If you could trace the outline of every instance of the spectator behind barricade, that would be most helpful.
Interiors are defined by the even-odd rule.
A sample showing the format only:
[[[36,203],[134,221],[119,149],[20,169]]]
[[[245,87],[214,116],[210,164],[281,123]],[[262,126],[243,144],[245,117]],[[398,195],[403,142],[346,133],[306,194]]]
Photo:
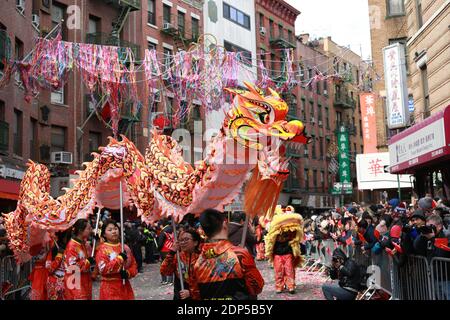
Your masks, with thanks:
[[[419,234],[414,241],[414,246],[415,254],[425,256],[429,259],[434,258],[432,257],[450,258],[450,249],[448,245],[448,239],[445,234],[443,230],[443,222],[440,216],[436,215],[430,215],[426,221],[426,225],[422,225],[418,230]]]
[[[236,246],[240,246],[242,239],[245,225],[244,227],[246,217],[244,212],[236,211],[232,213],[230,220],[231,220],[228,225],[228,238],[231,243]],[[248,226],[245,242],[245,247],[249,252],[253,256],[255,256],[254,247],[256,243],[256,238],[254,230],[252,226]]]
[[[418,229],[426,224],[426,218],[422,209],[416,209],[412,215],[409,220],[409,223],[404,225],[402,231],[402,246],[404,249],[406,254],[414,254],[414,248],[413,243],[415,239],[420,235]]]
[[[419,208],[423,210],[423,212],[426,217],[431,215],[433,211],[433,210],[437,205],[436,201],[432,198],[427,196],[420,199],[419,198],[418,204]]]
[[[379,224],[375,227],[374,235],[377,240],[377,241],[373,247],[371,251],[375,254],[381,254],[383,250],[383,243],[385,243],[389,238],[389,232],[386,220],[381,220]]]
[[[328,284],[324,284],[322,287],[323,294],[327,300],[355,300],[360,288],[361,276],[360,269],[354,260],[348,258],[340,248],[333,250],[331,267],[328,269],[329,275],[332,280],[338,279],[338,283]]]
[[[366,219],[363,219],[358,222],[357,228],[358,226],[358,234],[357,238],[354,242],[356,246],[361,246],[364,251],[371,250],[377,241],[377,240],[374,235],[374,229],[373,225],[369,224],[368,223]]]
[[[353,226],[354,222],[352,218],[348,217],[346,218],[342,218],[340,222],[341,226],[342,226],[342,230],[336,233],[332,234],[333,239],[339,243],[345,246],[349,245],[353,242],[352,238],[353,234],[352,235]]]
[[[3,257],[7,256],[12,254],[12,251],[9,249],[8,244],[8,239],[6,230],[4,226],[4,218],[0,216],[0,259]]]

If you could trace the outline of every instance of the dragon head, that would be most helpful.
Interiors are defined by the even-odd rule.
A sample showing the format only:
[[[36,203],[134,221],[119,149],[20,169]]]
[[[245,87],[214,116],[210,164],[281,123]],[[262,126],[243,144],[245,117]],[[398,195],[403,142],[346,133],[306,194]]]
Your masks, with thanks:
[[[261,89],[248,82],[243,82],[248,90],[225,88],[226,91],[232,93],[236,98],[235,103],[227,114],[226,121],[226,125],[232,137],[239,143],[246,147],[258,150],[262,150],[264,147],[263,141],[267,141],[271,137],[277,138],[283,141],[287,141],[305,144],[309,143],[310,138],[305,136],[303,123],[298,120],[286,121],[286,116],[288,112],[288,104],[279,96],[277,92],[269,88],[270,95],[264,95]]]

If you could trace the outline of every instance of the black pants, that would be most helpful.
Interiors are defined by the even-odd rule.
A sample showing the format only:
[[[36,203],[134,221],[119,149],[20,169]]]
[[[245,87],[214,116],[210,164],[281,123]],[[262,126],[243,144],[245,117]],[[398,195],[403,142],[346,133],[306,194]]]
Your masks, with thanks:
[[[139,245],[133,245],[131,249],[136,261],[138,268],[138,270],[141,270],[142,268],[142,263],[143,263],[141,246]]]
[[[147,263],[153,263],[155,262],[154,255],[154,247],[153,243],[146,243],[144,247],[145,249],[145,257],[144,261]]]

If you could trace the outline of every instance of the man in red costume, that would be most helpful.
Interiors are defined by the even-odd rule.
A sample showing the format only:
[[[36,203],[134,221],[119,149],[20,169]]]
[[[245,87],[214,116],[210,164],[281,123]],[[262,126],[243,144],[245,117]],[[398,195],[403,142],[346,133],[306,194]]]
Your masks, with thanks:
[[[264,285],[264,281],[260,273],[256,267],[254,260],[250,253],[244,248],[235,246],[227,239],[228,233],[228,225],[222,212],[212,209],[207,209],[202,214],[200,218],[200,224],[208,239],[206,243],[202,246],[202,251],[195,265],[192,280],[191,296],[195,299],[222,299],[233,300],[256,299],[258,294],[262,291]]]

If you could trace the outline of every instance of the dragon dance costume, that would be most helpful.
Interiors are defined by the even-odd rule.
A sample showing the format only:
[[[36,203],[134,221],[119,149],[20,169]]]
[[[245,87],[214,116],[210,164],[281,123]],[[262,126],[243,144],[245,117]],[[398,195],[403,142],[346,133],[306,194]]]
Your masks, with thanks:
[[[65,273],[63,257],[63,253],[58,252],[54,258],[52,252],[49,252],[46,263],[46,269],[48,270],[47,287],[47,292],[48,300],[64,300],[64,277]]]
[[[275,216],[271,222],[269,232],[265,238],[266,248],[266,255],[273,264],[275,273],[275,286],[278,293],[282,292],[285,287],[291,292],[295,291],[295,268],[301,264],[302,260],[300,246],[303,236],[303,218],[298,214],[279,214]]]
[[[127,255],[126,261],[119,255],[121,252],[121,243],[113,244],[106,242],[99,245],[95,257],[99,272],[101,276],[100,295],[100,300],[134,300],[134,293],[129,280],[137,275],[138,270],[136,261],[129,247],[125,245],[124,249]],[[124,266],[128,277],[125,281],[124,285],[120,272]]]
[[[78,239],[72,238],[68,243],[63,258],[65,271],[64,282],[65,286],[64,291],[64,300],[92,300],[92,282],[90,270],[91,269],[91,265],[88,259],[89,255],[89,250],[87,244]]]
[[[47,243],[43,246],[39,246],[33,247],[29,250],[34,253],[33,251],[38,251],[38,254],[32,254],[34,257],[34,266],[29,278],[31,282],[31,293],[30,300],[47,300],[47,291],[46,287],[48,275],[48,271],[46,268],[46,261],[48,252],[51,251],[50,244],[51,243]]]
[[[227,240],[217,240],[203,244],[202,251],[195,265],[191,285],[191,296],[195,299],[221,299],[229,300],[256,299],[257,295],[262,291],[264,284],[264,280],[256,267],[255,263],[253,258],[247,249],[235,246]]]
[[[161,265],[160,270],[161,275],[168,276],[175,275],[174,286],[174,300],[179,300],[180,296],[179,294],[181,287],[178,270],[178,262],[176,252],[170,251],[166,256],[164,260]],[[193,276],[192,274],[194,269],[195,264],[197,261],[199,254],[195,252],[191,253],[180,251],[179,255],[181,263],[181,272],[182,270],[184,288],[188,291],[191,287],[191,284]]]

